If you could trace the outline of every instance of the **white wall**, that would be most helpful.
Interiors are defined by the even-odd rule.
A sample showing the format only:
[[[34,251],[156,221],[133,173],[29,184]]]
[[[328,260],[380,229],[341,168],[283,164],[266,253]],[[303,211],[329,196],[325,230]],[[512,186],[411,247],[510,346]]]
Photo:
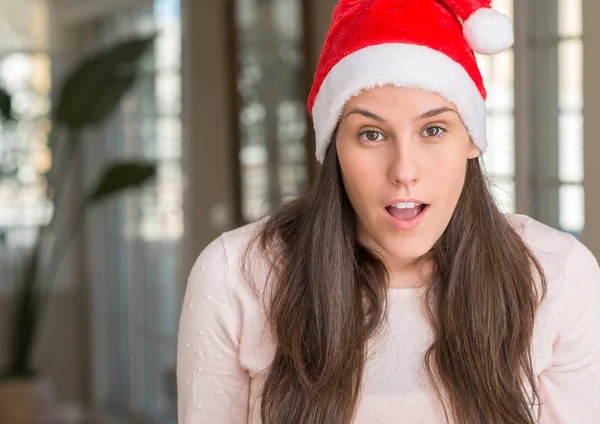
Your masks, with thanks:
[[[600,51],[598,47],[600,40],[600,25],[598,25],[598,16],[600,16],[600,2],[596,0],[583,0],[584,80],[584,175],[585,201],[585,227],[583,235],[583,241],[600,260],[600,141],[596,124],[600,115]]]

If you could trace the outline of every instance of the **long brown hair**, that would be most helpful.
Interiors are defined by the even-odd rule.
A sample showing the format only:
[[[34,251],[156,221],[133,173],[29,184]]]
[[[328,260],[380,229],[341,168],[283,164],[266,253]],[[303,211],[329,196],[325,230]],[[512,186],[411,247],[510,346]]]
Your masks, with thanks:
[[[333,136],[315,185],[305,196],[283,206],[266,218],[244,255],[243,268],[251,279],[248,263],[254,262],[252,254],[261,254],[268,262],[268,291],[263,292],[267,318],[276,348],[261,394],[261,417],[264,424],[350,424],[355,417],[367,355],[367,342],[381,327],[387,312],[388,271],[380,258],[357,242],[355,230],[356,219],[343,185]],[[432,386],[444,408],[447,420],[460,424],[501,423],[534,424],[533,406],[539,400],[530,352],[536,309],[547,291],[543,270],[534,255],[495,204],[478,159],[468,161],[464,188],[448,227],[424,260],[433,260],[435,272],[425,293],[426,310],[435,339],[424,355],[424,366]]]

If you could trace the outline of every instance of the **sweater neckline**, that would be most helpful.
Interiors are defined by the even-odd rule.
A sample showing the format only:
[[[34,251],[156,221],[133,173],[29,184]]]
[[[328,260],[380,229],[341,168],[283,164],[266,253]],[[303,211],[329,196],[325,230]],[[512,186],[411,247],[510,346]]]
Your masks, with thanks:
[[[422,287],[408,288],[388,288],[388,293],[389,299],[394,300],[399,300],[412,299],[420,296],[426,291],[426,286],[420,286]]]

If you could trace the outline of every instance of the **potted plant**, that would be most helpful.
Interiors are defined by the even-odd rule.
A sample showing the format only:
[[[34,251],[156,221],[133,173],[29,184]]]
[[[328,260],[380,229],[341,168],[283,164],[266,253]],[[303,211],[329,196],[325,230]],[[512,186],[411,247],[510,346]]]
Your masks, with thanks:
[[[12,329],[12,339],[8,344],[10,351],[10,363],[7,369],[0,371],[0,424],[34,424],[51,422],[54,417],[54,401],[50,383],[32,362],[32,353],[40,321],[47,303],[58,267],[73,239],[84,222],[87,209],[106,198],[120,193],[124,190],[139,187],[155,175],[155,163],[140,161],[113,163],[104,169],[97,185],[81,202],[80,207],[66,212],[71,214],[66,221],[71,224],[59,232],[55,226],[56,214],[65,209],[59,207],[68,172],[81,141],[80,136],[82,131],[102,123],[116,108],[137,79],[142,58],[155,39],[155,35],[126,41],[86,59],[69,74],[61,88],[57,105],[52,116],[53,122],[50,145],[54,164],[47,176],[50,189],[49,194],[55,207],[49,223],[38,228],[36,241],[24,268],[16,299],[16,312]],[[6,120],[15,119],[12,112],[10,95],[0,89],[0,115]]]

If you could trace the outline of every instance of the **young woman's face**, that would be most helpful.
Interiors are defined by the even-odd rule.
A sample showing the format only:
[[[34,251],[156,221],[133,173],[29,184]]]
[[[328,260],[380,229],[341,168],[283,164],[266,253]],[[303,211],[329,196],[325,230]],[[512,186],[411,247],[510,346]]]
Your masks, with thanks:
[[[357,215],[359,241],[379,253],[391,269],[403,269],[428,252],[441,236],[448,224],[456,206],[464,184],[467,159],[479,157],[480,151],[472,142],[454,104],[433,93],[414,89],[385,86],[366,91],[350,100],[344,110],[337,132],[336,145],[346,192]]]

